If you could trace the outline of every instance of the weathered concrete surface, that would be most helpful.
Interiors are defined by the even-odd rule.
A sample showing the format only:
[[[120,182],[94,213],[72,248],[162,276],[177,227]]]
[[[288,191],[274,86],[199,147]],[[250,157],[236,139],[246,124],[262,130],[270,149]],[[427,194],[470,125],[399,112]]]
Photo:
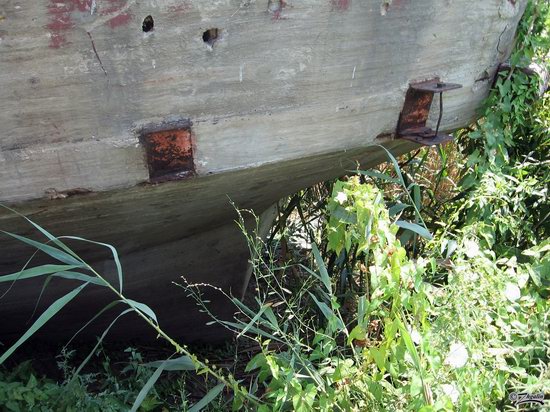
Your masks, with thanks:
[[[372,147],[314,157],[192,179],[185,182],[172,182],[120,191],[88,194],[56,200],[37,200],[19,205],[17,210],[57,235],[70,234],[112,244],[119,250],[124,271],[124,294],[129,298],[146,303],[155,310],[162,326],[173,335],[189,340],[197,339],[210,340],[220,337],[218,329],[203,328],[208,319],[199,315],[193,302],[185,299],[187,293],[173,284],[185,276],[189,281],[213,284],[237,296],[242,294],[246,285],[248,250],[234,220],[238,217],[229,200],[240,208],[255,210],[259,213],[267,209],[282,196],[356,168],[359,160],[364,166],[375,165],[387,159],[383,149]],[[21,333],[26,326],[40,293],[42,281],[23,280],[15,283],[10,291],[0,302],[2,339],[9,339]],[[95,286],[90,286],[80,294],[74,303],[60,314],[59,320],[43,330],[42,337],[55,340],[67,338],[106,304],[114,299],[114,294]],[[34,251],[4,236],[0,240],[2,251],[0,274],[20,269]],[[75,243],[75,249],[114,285],[118,282],[108,250]],[[0,229],[39,239],[36,231],[19,217],[9,213],[0,213]],[[125,322],[124,326],[114,331],[114,335],[125,338],[155,338],[151,330],[141,321]],[[64,280],[53,280],[42,297],[40,310],[76,285]],[[232,308],[225,300],[215,299],[215,295],[208,295],[217,314],[230,315]],[[411,150],[414,143],[386,142],[387,147],[397,154]],[[88,335],[102,331],[113,317],[112,313],[88,330]],[[12,285],[0,284],[0,295]],[[39,255],[34,262],[41,263]]]
[[[394,132],[409,82],[437,77],[465,86],[446,95],[442,129],[449,130],[468,124],[486,93],[496,68],[506,58],[525,1],[493,0],[474,1],[464,0],[308,0],[279,2],[272,0],[160,0],[148,2],[117,0],[47,0],[22,2],[0,1],[0,201],[11,205],[57,234],[72,234],[116,245],[126,267],[127,296],[152,304],[172,331],[189,339],[207,335],[195,328],[204,322],[190,313],[193,307],[171,283],[186,273],[192,281],[211,281],[228,289],[241,291],[246,277],[246,250],[234,224],[228,196],[239,206],[261,212],[284,195],[321,180],[341,175],[360,157],[367,166],[383,161],[383,153],[369,148],[379,135]],[[194,177],[150,186],[144,134],[187,126],[181,136],[191,137]],[[0,301],[2,338],[8,339],[19,333],[33,307],[41,285],[21,282]],[[85,319],[108,297],[90,289],[78,299],[86,310],[65,310],[66,321],[55,324],[49,332],[54,339],[71,333],[76,322]],[[17,243],[1,238],[0,274],[19,268],[31,252]],[[0,212],[0,228],[28,235],[31,229],[6,212]],[[106,254],[86,247],[80,251],[103,270]],[[384,142],[398,154],[411,149],[412,144],[397,140]],[[212,45],[203,42],[203,32],[216,27],[220,36]],[[42,302],[46,304],[64,289],[53,282]],[[143,33],[141,23],[148,14],[154,18],[154,30]],[[124,327],[125,337],[140,335],[141,328],[135,323]],[[66,197],[73,191],[90,193]]]
[[[78,187],[99,190],[129,187],[148,179],[147,167],[136,131],[145,125],[171,119],[191,118],[196,139],[195,163],[200,174],[246,168],[272,162],[359,147],[381,133],[393,131],[409,82],[439,76],[444,80],[464,84],[464,88],[448,96],[443,124],[447,129],[463,125],[473,117],[478,103],[486,94],[490,81],[482,80],[487,72],[490,77],[507,54],[524,1],[494,0],[395,0],[386,8],[381,0],[310,0],[288,1],[280,11],[268,12],[268,0],[193,0],[144,2],[117,0],[45,0],[30,2],[3,1],[0,5],[0,125],[0,201],[17,201],[42,197],[46,189],[66,190]],[[202,32],[213,27],[220,29],[220,39],[211,47],[203,42]],[[141,23],[148,14],[154,18],[154,30],[144,34]]]

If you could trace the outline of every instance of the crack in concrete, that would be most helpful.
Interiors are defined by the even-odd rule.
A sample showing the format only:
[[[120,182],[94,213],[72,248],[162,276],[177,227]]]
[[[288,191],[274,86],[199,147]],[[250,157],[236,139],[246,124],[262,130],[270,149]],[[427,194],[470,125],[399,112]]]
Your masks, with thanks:
[[[86,32],[89,37],[91,42],[92,48],[99,63],[106,77],[107,76],[108,76],[105,68],[100,58],[98,53],[92,36],[90,32],[88,31]]]

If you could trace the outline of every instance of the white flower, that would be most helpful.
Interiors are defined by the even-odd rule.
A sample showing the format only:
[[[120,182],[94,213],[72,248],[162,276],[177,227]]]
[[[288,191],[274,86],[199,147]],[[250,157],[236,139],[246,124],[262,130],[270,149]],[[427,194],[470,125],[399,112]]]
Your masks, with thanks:
[[[467,239],[464,243],[465,253],[468,258],[472,258],[478,255],[479,255],[480,249],[479,250],[479,245],[473,240]]]
[[[454,342],[450,347],[449,353],[445,360],[445,364],[449,365],[454,368],[459,368],[463,366],[467,363],[468,357],[468,352],[466,348],[463,344],[459,342]]]
[[[451,399],[452,403],[456,403],[458,400],[460,394],[455,384],[443,384],[442,387],[443,393]]]
[[[417,330],[409,326],[408,329],[408,331],[410,335],[413,342],[418,345],[421,343],[421,336]]]
[[[505,297],[512,302],[516,301],[517,300],[521,297],[521,292],[519,288],[516,284],[510,283],[508,283],[505,288],[504,293]]]
[[[335,197],[335,201],[342,205],[343,203],[347,201],[348,197],[347,196],[344,192],[338,192],[337,196]]]

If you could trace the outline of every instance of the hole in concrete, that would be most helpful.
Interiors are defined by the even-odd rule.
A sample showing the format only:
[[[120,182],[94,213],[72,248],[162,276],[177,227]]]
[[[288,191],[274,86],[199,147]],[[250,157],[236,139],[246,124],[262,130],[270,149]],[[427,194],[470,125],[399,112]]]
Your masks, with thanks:
[[[153,30],[154,28],[154,21],[151,15],[149,15],[143,20],[142,27],[143,32],[149,32]]]
[[[217,28],[211,28],[203,32],[202,38],[205,43],[211,46],[213,46],[215,42],[219,39],[219,36],[221,31]]]

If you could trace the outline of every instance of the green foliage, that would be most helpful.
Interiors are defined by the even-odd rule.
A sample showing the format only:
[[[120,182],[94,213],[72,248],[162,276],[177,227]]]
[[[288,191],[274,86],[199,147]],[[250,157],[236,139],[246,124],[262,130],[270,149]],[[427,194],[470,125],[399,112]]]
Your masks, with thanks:
[[[229,373],[208,365],[163,332],[152,309],[123,295],[123,274],[116,250],[112,246],[91,242],[110,249],[117,268],[118,284],[112,285],[54,235],[29,220],[48,240],[43,243],[6,232],[52,257],[57,263],[28,269],[29,261],[20,272],[0,277],[0,282],[12,282],[31,277],[44,277],[46,288],[52,276],[81,281],[81,285],[52,304],[19,340],[0,356],[0,364],[90,283],[110,289],[115,299],[108,309],[122,302],[126,307],[111,324],[126,313],[135,312],[173,346],[178,357],[144,364],[140,354],[130,349],[130,362],[121,373],[112,372],[107,354],[100,373],[82,374],[83,366],[98,353],[108,328],[92,351],[78,367],[69,367],[68,355],[60,363],[66,378],[61,384],[35,375],[27,362],[10,371],[0,369],[0,405],[7,410],[68,411],[155,410],[160,408],[197,411],[206,408],[226,410],[231,401],[233,410],[286,411],[439,411],[502,410],[510,406],[506,396],[513,391],[541,392],[550,386],[550,239],[550,207],[548,193],[550,178],[550,95],[541,95],[540,81],[521,69],[533,61],[548,65],[550,3],[543,1],[529,1],[511,60],[512,69],[500,74],[476,124],[457,134],[463,168],[449,201],[440,202],[436,195],[443,182],[450,181],[450,150],[438,148],[441,166],[434,179],[421,176],[431,154],[426,150],[409,157],[402,165],[388,152],[393,171],[362,171],[356,176],[324,186],[316,193],[306,192],[289,199],[276,228],[285,242],[283,221],[294,213],[311,243],[310,262],[294,261],[280,266],[276,244],[266,245],[253,233],[246,233],[243,215],[239,212],[241,228],[247,237],[257,294],[244,302],[226,294],[238,314],[234,320],[212,320],[237,333],[237,338],[257,341],[261,350],[248,362],[245,372],[251,378],[248,387]],[[177,378],[175,386],[162,382],[165,371],[179,371],[181,380],[190,372],[215,381],[200,400],[191,403]],[[208,314],[208,304],[201,297],[201,285],[183,285]],[[166,403],[167,393],[180,391],[179,405]],[[224,388],[231,391],[231,400],[224,396]],[[91,241],[70,237],[79,242]]]
[[[102,363],[103,371],[90,374],[81,374],[76,379],[72,379],[73,369],[69,366],[74,352],[64,352],[58,363],[65,376],[64,382],[58,383],[53,380],[36,376],[32,370],[30,361],[24,362],[11,371],[0,370],[0,404],[3,410],[18,412],[29,411],[84,411],[95,412],[128,410],[132,400],[136,397],[139,390],[143,385],[152,371],[148,368],[141,366],[141,356],[132,349],[128,349],[130,359],[122,373],[116,375],[111,369],[109,359],[101,350],[97,355],[105,357]],[[143,400],[140,410],[144,412],[154,410],[157,406],[163,404],[155,393]]]
[[[459,135],[466,166],[455,202],[437,206],[433,194],[428,205],[439,210],[440,217],[428,216],[436,235],[431,238],[422,218],[422,192],[413,179],[426,158],[406,161],[413,174],[396,169],[394,175],[373,171],[360,172],[365,177],[383,180],[386,186],[402,185],[405,195],[387,211],[382,192],[354,177],[335,183],[327,205],[326,233],[310,237],[327,241],[322,249],[331,257],[326,265],[314,244],[312,248],[318,272],[303,267],[302,280],[307,287],[285,292],[285,268],[274,268],[270,259],[267,270],[259,263],[254,263],[259,281],[269,283],[269,293],[257,297],[258,311],[239,302],[243,320],[227,325],[262,342],[262,351],[248,364],[248,371],[257,371],[257,394],[266,403],[261,410],[500,410],[508,406],[507,395],[513,391],[541,392],[550,385],[550,345],[548,293],[550,282],[548,227],[549,139],[549,95],[539,98],[539,82],[514,66],[548,54],[548,3],[530,2],[519,34],[510,72],[501,74],[477,124]],[[408,252],[399,241],[409,242],[412,233],[428,239],[421,254],[416,242]],[[337,295],[343,277],[347,278],[352,293]],[[396,220],[405,210],[412,221]],[[438,151],[445,165],[447,152]],[[440,171],[436,185],[447,175]],[[261,247],[252,254],[258,259]],[[331,273],[340,275],[329,282]],[[249,243],[259,240],[249,236]]]

